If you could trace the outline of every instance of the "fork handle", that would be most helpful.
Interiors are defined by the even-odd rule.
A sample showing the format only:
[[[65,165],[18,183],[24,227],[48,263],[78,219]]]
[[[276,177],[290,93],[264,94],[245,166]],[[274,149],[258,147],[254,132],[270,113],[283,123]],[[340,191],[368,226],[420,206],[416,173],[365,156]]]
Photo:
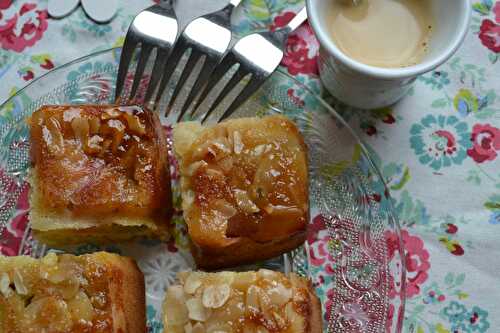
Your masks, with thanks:
[[[307,20],[307,11],[305,6],[301,11],[300,10],[293,19],[285,26],[277,30],[272,33],[273,37],[279,41],[279,45],[281,49],[285,43],[287,39],[289,34],[296,29],[304,22]]]
[[[301,24],[307,20],[307,10],[305,6],[287,25],[286,28],[287,28],[291,31],[293,31],[298,28]]]

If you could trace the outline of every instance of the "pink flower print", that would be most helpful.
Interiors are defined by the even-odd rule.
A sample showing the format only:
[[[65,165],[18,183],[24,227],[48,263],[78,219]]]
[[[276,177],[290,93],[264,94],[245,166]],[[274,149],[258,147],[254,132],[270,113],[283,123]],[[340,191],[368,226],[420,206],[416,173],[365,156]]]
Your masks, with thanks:
[[[323,266],[325,274],[333,274],[334,270],[333,266],[334,262],[330,247],[333,241],[328,234],[325,223],[326,223],[325,218],[321,215],[317,215],[312,221],[308,228],[307,235],[307,241],[309,245],[309,255],[312,265],[317,266]]]
[[[1,47],[7,50],[12,50],[16,52],[22,52],[26,47],[33,46],[37,41],[41,39],[48,26],[47,19],[47,11],[38,9],[36,3],[24,3],[17,12],[16,7],[11,5],[7,8],[7,4],[4,0],[0,6],[6,8],[0,12],[0,43]]]
[[[309,253],[310,261],[313,266],[323,266],[325,273],[330,275],[334,273],[333,263],[334,265],[334,259],[330,252],[329,246],[330,246],[331,239],[329,235],[325,234],[324,236],[309,246]]]
[[[405,256],[404,260],[406,265],[407,273],[406,297],[412,297],[418,295],[420,292],[420,287],[428,278],[428,270],[430,269],[429,252],[425,249],[423,241],[419,237],[411,235],[407,230],[402,230],[401,234],[405,251]],[[386,239],[388,247],[388,254],[390,259],[392,259],[398,248],[398,239],[395,233],[388,231],[386,234]],[[395,283],[393,279],[391,279],[391,289],[388,295],[392,298],[396,297],[399,293],[394,284]]]
[[[500,24],[500,1],[497,1],[494,6],[493,8],[493,12],[495,15],[495,21]]]
[[[329,290],[328,290],[326,294],[326,304],[325,302],[326,311],[324,311],[324,319],[328,322],[329,322],[332,310],[334,295],[334,290],[333,288]]]
[[[483,45],[492,51],[496,53],[500,53],[500,25],[495,24],[494,22],[489,19],[485,19],[482,23],[480,28],[479,37]]]
[[[285,12],[274,18],[273,23],[270,28],[271,31],[274,31],[285,26],[287,24],[295,17],[295,13],[293,12]]]
[[[26,228],[28,223],[29,203],[28,197],[29,193],[29,186],[26,184],[21,191],[18,200],[15,212],[11,220],[7,225],[7,229],[10,233],[16,237],[21,238],[23,237]]]
[[[286,45],[284,58],[282,62],[283,66],[287,67],[288,71],[291,75],[304,74],[314,74],[318,75],[319,72],[317,64],[317,60],[319,47],[319,43],[316,39],[310,26],[306,22],[293,33],[289,37]]]
[[[482,163],[486,161],[492,161],[496,159],[497,155],[497,151],[500,150],[500,129],[494,127],[489,124],[475,124],[472,131],[471,139],[473,143],[473,147],[467,150],[467,154],[472,158],[478,163]]]

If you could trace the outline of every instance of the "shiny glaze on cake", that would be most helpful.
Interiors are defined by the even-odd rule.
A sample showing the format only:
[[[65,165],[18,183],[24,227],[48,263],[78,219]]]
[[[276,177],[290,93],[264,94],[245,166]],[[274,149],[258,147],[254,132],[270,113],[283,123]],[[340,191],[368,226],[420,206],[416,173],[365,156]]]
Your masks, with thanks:
[[[169,178],[166,143],[163,131],[156,115],[148,111],[135,106],[109,106],[86,105],[84,106],[44,106],[33,114],[31,120],[31,154],[37,175],[44,205],[57,212],[67,212],[77,217],[115,215],[145,217],[165,217],[170,183]]]

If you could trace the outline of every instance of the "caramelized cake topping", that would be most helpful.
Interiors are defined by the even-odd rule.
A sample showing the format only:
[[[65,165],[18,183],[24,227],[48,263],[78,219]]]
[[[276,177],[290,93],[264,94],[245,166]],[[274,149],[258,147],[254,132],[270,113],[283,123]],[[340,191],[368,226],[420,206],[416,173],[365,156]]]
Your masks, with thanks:
[[[76,216],[100,216],[108,214],[144,217],[157,215],[165,209],[165,194],[169,185],[166,157],[166,144],[157,116],[138,107],[130,106],[123,107],[113,106],[47,106],[35,112],[31,119],[31,151],[41,194],[45,206],[60,212],[69,211]]]
[[[167,289],[164,305],[166,332],[173,333],[236,332],[277,332],[302,333],[308,330],[308,318],[311,310],[310,305],[310,296],[306,280],[293,274],[288,278],[281,273],[263,269],[256,272],[245,272],[241,273],[229,272],[212,273],[194,272],[184,272],[177,274],[181,284],[172,286]]]
[[[109,301],[109,292],[108,283],[111,273],[106,266],[93,261],[90,256],[57,255],[51,253],[40,260],[24,257],[30,264],[20,266],[1,261],[3,269],[0,273],[0,327],[7,333],[29,332],[35,333],[46,332],[50,333],[61,332],[113,332],[113,308]]]
[[[308,189],[307,166],[305,146],[295,125],[285,118],[277,115],[257,120],[253,119],[253,124],[245,126],[244,119],[224,122],[211,128],[204,129],[182,157],[181,164],[181,171],[183,178],[184,203],[185,215],[190,235],[197,244],[208,246],[218,246],[231,243],[231,239],[243,236],[258,242],[264,242],[285,237],[305,228],[308,214]]]

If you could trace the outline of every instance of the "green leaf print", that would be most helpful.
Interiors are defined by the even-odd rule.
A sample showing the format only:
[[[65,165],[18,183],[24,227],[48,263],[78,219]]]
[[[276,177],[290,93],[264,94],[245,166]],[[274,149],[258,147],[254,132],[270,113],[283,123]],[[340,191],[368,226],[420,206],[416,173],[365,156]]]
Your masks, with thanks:
[[[247,4],[247,8],[249,8],[247,12],[252,18],[259,20],[266,20],[270,19],[271,15],[271,11],[270,6],[266,0],[252,0]]]
[[[401,190],[411,178],[410,173],[410,171],[408,167],[405,167],[402,178],[395,184],[391,186],[390,187],[391,190]]]
[[[447,98],[440,98],[436,100],[430,105],[434,108],[443,108],[447,106],[448,105],[448,101]]]
[[[458,275],[455,280],[455,285],[458,286],[464,283],[465,279],[465,273],[462,273]]]
[[[500,202],[487,202],[484,204],[485,208],[486,208],[490,210],[495,210],[500,209]]]
[[[450,272],[445,276],[444,282],[448,285],[452,285],[454,283],[455,277],[454,279],[454,274]]]
[[[473,6],[472,6],[475,11],[484,16],[489,14],[491,8],[487,5],[485,3],[479,2],[478,3],[474,3]]]
[[[489,53],[488,57],[491,63],[494,64],[497,62],[500,56],[498,53]]]

